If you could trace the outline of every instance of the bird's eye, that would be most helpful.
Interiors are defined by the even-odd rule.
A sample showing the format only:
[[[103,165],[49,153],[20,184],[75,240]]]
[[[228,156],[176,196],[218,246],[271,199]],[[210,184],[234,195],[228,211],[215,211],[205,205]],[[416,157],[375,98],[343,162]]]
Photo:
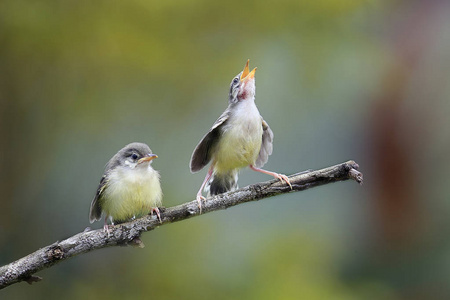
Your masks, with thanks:
[[[138,156],[136,153],[133,153],[131,156],[132,159],[135,160],[139,157]]]
[[[237,77],[233,79],[233,84],[237,84],[239,81],[239,79]]]

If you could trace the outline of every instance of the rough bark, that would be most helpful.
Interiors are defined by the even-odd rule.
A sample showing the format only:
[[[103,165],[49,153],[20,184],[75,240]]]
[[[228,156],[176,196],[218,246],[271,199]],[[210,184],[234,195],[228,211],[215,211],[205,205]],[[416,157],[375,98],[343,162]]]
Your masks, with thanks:
[[[33,274],[39,271],[74,256],[94,250],[111,246],[128,245],[139,247],[144,246],[140,238],[141,233],[152,230],[158,226],[183,220],[199,215],[200,211],[196,200],[179,205],[168,208],[160,208],[161,214],[161,222],[154,216],[146,216],[136,220],[111,227],[109,234],[102,229],[96,230],[90,230],[90,228],[67,239],[42,248],[18,260],[0,268],[0,289],[21,281],[31,283],[43,279]],[[254,184],[235,191],[229,192],[206,199],[202,206],[202,214],[223,209],[243,203],[262,199],[281,194],[298,191],[330,183],[352,179],[362,184],[363,176],[358,170],[358,166],[353,160],[320,170],[299,173],[289,176],[292,189],[285,183],[277,180]]]

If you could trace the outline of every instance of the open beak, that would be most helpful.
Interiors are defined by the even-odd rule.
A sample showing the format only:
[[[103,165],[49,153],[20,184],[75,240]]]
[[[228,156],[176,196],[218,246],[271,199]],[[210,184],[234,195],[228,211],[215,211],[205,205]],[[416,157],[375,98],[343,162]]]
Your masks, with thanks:
[[[250,73],[249,70],[249,59],[248,59],[245,67],[244,68],[243,73],[241,75],[240,81],[242,82],[247,80],[249,79],[253,79],[255,75],[255,72],[257,68],[254,68]]]
[[[145,163],[143,162],[148,162],[156,158],[157,158],[159,157],[155,154],[148,154],[148,156],[146,156],[138,160],[138,164]]]

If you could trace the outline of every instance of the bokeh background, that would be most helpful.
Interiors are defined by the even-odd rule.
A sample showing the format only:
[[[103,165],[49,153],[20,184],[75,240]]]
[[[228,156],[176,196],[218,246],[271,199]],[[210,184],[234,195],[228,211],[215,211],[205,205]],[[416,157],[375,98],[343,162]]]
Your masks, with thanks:
[[[229,83],[250,57],[250,67],[256,67],[257,106],[275,133],[274,152],[265,168],[287,174],[330,166],[353,158],[366,177],[363,187],[349,181],[242,205],[163,227],[142,236],[146,248],[109,248],[82,255],[38,273],[45,280],[37,284],[18,283],[0,292],[0,299],[421,299],[450,299],[449,188],[450,106],[450,2],[434,0],[362,1],[353,0],[275,1],[49,1],[1,0],[0,10],[0,266],[54,242],[68,237],[89,227],[88,210],[107,160],[128,142],[145,141],[159,157],[152,165],[161,172],[165,207],[193,200],[207,170],[191,175],[187,166],[194,147],[226,107]],[[240,173],[240,186],[271,179],[245,169]],[[101,229],[102,221],[92,227]]]

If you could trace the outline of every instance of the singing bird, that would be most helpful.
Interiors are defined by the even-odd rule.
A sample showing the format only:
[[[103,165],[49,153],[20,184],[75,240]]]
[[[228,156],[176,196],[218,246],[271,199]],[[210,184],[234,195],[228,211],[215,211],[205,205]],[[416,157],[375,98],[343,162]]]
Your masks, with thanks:
[[[260,114],[255,104],[255,77],[256,67],[249,73],[249,59],[243,71],[233,78],[230,85],[228,107],[216,121],[212,127],[195,148],[190,161],[191,174],[197,172],[211,162],[209,170],[196,196],[201,213],[201,200],[206,200],[202,195],[203,188],[210,195],[217,195],[237,188],[238,173],[240,169],[248,166],[252,170],[270,175],[286,183],[292,187],[287,176],[277,173],[261,169],[272,152],[273,132]]]
[[[153,154],[149,146],[143,143],[130,143],[120,150],[111,158],[107,164],[95,196],[91,204],[89,216],[90,223],[100,219],[103,211],[105,215],[104,228],[109,234],[107,222],[109,217],[112,225],[116,222],[122,222],[151,213],[156,212],[159,220],[161,221],[160,215],[158,207],[162,205],[162,192],[160,184],[160,176],[158,172],[152,168],[151,164],[153,159],[159,157],[155,154]]]

